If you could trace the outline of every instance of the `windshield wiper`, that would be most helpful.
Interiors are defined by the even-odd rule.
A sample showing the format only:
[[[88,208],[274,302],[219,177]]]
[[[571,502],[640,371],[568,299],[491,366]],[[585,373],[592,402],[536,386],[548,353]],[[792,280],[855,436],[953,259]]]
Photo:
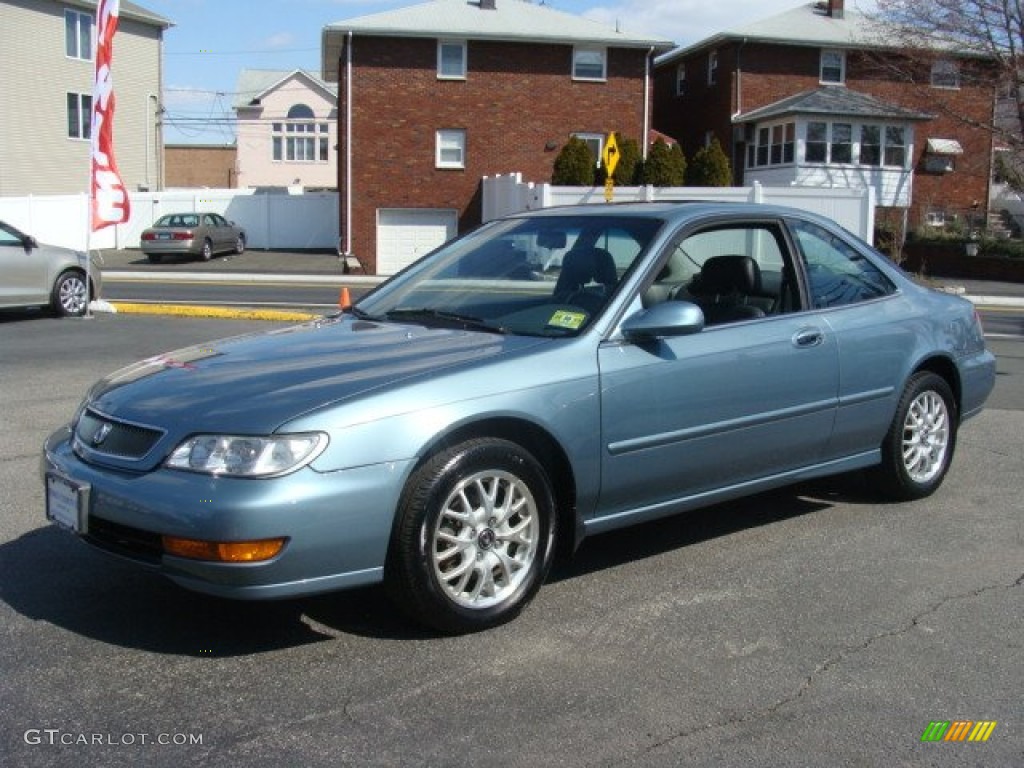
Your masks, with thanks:
[[[401,308],[391,310],[385,313],[384,318],[391,320],[406,320],[419,321],[425,324],[434,323],[446,326],[453,326],[469,330],[473,330],[505,335],[506,329],[491,324],[481,318],[430,308]]]

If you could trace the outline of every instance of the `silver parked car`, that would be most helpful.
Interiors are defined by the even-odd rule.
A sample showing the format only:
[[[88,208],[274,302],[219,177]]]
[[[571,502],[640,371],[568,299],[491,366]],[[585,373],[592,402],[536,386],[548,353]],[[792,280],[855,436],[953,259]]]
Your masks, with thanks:
[[[246,236],[243,229],[219,214],[207,212],[191,213],[171,213],[162,216],[149,228],[143,231],[140,238],[140,248],[152,262],[159,262],[167,255],[194,256],[208,262],[215,254],[229,252],[242,255],[246,246]]]
[[[47,306],[56,314],[66,316],[80,316],[86,313],[90,299],[100,296],[102,278],[98,262],[94,257],[88,267],[85,252],[38,243],[35,238],[0,220],[0,308],[13,308]],[[87,288],[87,274],[90,284]]]
[[[804,480],[863,468],[888,498],[908,501],[932,494],[947,475],[961,422],[980,411],[994,384],[995,366],[973,307],[967,301],[917,285],[879,253],[826,219],[781,207],[688,203],[593,206],[537,211],[499,220],[443,246],[375,289],[342,314],[298,326],[169,352],[119,371],[92,387],[69,425],[47,439],[43,461],[48,517],[92,545],[161,572],[182,586],[217,595],[251,599],[291,597],[382,582],[398,605],[416,619],[449,633],[479,630],[507,620],[523,608],[543,583],[556,549],[571,551],[584,537]]]

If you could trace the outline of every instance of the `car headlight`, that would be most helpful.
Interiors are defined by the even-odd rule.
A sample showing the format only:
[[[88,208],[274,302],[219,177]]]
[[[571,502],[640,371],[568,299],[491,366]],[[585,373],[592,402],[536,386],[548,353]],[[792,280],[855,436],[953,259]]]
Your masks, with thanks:
[[[310,433],[262,437],[256,436],[198,435],[181,442],[164,464],[169,468],[225,476],[250,477],[266,477],[285,474],[298,469],[311,461],[327,446],[328,437],[321,433]]]

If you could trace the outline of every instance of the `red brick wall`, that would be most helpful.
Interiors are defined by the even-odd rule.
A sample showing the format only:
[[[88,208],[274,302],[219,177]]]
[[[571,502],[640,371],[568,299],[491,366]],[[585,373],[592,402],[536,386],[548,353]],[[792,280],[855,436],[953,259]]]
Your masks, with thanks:
[[[571,46],[468,41],[468,73],[465,81],[437,80],[437,40],[354,37],[352,90],[353,212],[352,230],[353,252],[376,270],[376,209],[398,207],[458,209],[461,231],[480,223],[479,182],[482,176],[522,171],[525,181],[549,181],[555,156],[572,132],[619,133],[639,140],[643,130],[645,51],[609,49],[607,82],[579,82],[571,80]],[[435,131],[439,129],[466,129],[466,168],[456,170],[435,168]],[[342,231],[346,228],[344,182],[346,87],[343,68],[339,77],[339,179]]]
[[[166,187],[196,187],[233,188],[237,187],[236,162],[236,150],[235,146],[167,145],[164,152],[165,164],[164,182]]]
[[[914,124],[915,145],[913,197],[910,220],[915,227],[930,207],[942,207],[962,213],[977,202],[986,207],[991,152],[990,137],[984,130],[970,128],[950,113],[965,114],[983,124],[991,121],[993,94],[991,85],[971,85],[969,75],[958,90],[930,88],[927,68],[920,72],[915,83],[895,82],[876,54],[847,53],[846,87],[892,104],[935,115],[934,119]],[[703,145],[705,132],[714,129],[724,149],[732,146],[731,115],[740,110],[747,112],[796,94],[820,87],[819,74],[820,49],[790,46],[730,43],[719,48],[719,74],[717,87],[706,86],[707,49],[698,51],[686,58],[687,90],[685,96],[675,96],[677,60],[657,69],[655,78],[654,127],[678,139],[688,159]],[[965,153],[956,159],[956,170],[950,173],[940,174],[927,173],[922,162],[927,138],[957,138]],[[733,161],[736,184],[742,183],[742,148],[727,151]]]

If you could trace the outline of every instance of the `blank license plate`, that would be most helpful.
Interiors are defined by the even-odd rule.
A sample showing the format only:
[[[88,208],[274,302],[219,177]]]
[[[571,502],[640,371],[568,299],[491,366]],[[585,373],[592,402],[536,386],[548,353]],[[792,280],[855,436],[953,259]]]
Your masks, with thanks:
[[[48,519],[60,526],[77,533],[84,533],[87,514],[86,506],[89,488],[56,474],[48,473],[46,477],[46,514]]]

